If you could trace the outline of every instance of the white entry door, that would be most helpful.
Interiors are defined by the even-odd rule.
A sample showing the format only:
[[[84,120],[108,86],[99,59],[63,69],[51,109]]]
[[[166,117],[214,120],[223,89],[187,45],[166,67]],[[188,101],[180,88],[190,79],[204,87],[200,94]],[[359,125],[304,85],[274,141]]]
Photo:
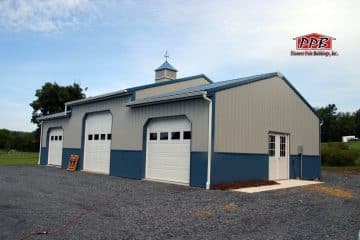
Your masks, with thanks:
[[[289,177],[289,135],[285,134],[274,134],[270,133],[268,137],[269,145],[269,180],[288,179]]]
[[[61,129],[51,129],[49,133],[49,140],[48,159],[48,164],[51,165],[57,166],[61,166],[62,162],[63,139],[63,130]]]
[[[110,162],[111,140],[112,136],[111,131],[112,119],[112,115],[109,113],[97,113],[95,114],[90,114],[86,119],[85,124],[84,155],[84,159],[83,170],[98,173],[109,174],[110,168]]]
[[[190,178],[190,157],[191,135],[191,123],[185,118],[171,118],[165,119],[152,120],[147,127],[146,168],[145,176],[147,179],[151,179],[182,183],[183,184],[189,184]]]

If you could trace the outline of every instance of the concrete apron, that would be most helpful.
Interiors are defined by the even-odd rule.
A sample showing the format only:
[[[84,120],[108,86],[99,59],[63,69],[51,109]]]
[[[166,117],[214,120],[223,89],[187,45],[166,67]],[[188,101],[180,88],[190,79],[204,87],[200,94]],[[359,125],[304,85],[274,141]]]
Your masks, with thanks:
[[[289,179],[285,180],[277,180],[276,182],[280,184],[264,186],[255,187],[251,187],[236,189],[232,191],[250,193],[255,193],[259,192],[276,190],[289,188],[303,186],[324,183],[322,182],[317,181],[299,180],[292,179]]]

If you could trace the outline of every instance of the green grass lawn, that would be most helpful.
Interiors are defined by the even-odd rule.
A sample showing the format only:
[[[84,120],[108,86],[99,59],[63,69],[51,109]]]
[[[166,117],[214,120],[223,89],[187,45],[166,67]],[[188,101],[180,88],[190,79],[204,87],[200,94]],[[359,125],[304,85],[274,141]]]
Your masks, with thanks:
[[[322,166],[321,169],[323,171],[334,172],[349,173],[360,174],[360,166],[340,166],[342,167],[334,166]]]
[[[38,160],[38,156],[39,156],[37,152],[8,152],[0,151],[0,166],[32,166],[37,164]]]
[[[355,141],[357,142],[348,142],[347,145],[348,145],[350,149],[354,149],[360,151],[360,141]]]
[[[359,156],[356,161],[356,165],[359,166],[360,166],[360,141],[355,141],[357,142],[349,142],[346,144],[350,147],[348,148],[351,149],[356,150],[359,154]]]

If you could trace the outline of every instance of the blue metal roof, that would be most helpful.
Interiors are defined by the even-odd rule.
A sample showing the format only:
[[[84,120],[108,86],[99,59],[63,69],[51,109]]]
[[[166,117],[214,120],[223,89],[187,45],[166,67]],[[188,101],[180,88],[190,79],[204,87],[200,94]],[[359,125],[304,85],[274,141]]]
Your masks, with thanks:
[[[210,93],[225,89],[226,89],[237,86],[251,83],[257,81],[278,76],[279,76],[279,73],[275,72],[274,73],[270,73],[252,76],[248,77],[240,78],[224,81],[201,85],[183,89],[176,91],[159,95],[153,96],[146,98],[147,99],[177,95],[181,94],[194,92],[205,91],[210,94]]]
[[[37,119],[40,121],[51,119],[57,119],[66,118],[71,116],[71,111],[66,111],[68,112],[63,112],[51,114],[38,117]]]
[[[155,70],[155,71],[159,71],[165,69],[171,70],[177,72],[177,68],[176,70],[171,64],[169,64],[166,60],[161,66],[156,69]]]
[[[66,106],[79,105],[91,102],[99,101],[112,98],[129,95],[133,95],[136,91],[149,88],[161,86],[180,82],[192,80],[198,78],[203,78],[210,83],[213,83],[207,76],[203,74],[198,74],[200,75],[196,75],[188,77],[181,78],[173,80],[158,82],[150,84],[143,85],[126,89],[118,91],[108,93],[95,96],[68,102],[65,103]],[[58,118],[63,117],[68,117],[68,115],[66,115],[62,112],[58,113],[40,117],[39,120],[45,120]]]
[[[139,86],[126,89],[130,92],[132,92],[148,88],[156,87],[169,84],[191,80],[198,78],[203,78],[210,83],[213,83],[207,76],[203,74],[198,74],[200,75],[196,75],[188,77],[180,78],[173,80],[157,82],[149,84]]]
[[[284,80],[285,82],[300,98],[310,109],[320,120],[319,116],[315,110],[306,100],[294,87],[282,74],[277,72],[272,72],[274,73],[269,73],[241,78],[218,82],[201,85],[163,94],[149,97],[141,100],[129,102],[127,106],[139,106],[143,104],[148,104],[152,102],[158,102],[159,99],[165,99],[170,98],[174,101],[176,98],[181,99],[185,96],[190,94],[195,95],[201,97],[201,94],[196,94],[199,93],[205,92],[209,95],[215,92],[251,83],[262,80],[269,79],[273,77],[278,77]]]
[[[192,98],[199,97],[203,94],[211,95],[215,92],[243,85],[252,83],[258,81],[268,79],[274,77],[278,77],[284,80],[285,82],[300,98],[312,111],[316,116],[320,119],[319,115],[305,99],[291,84],[282,74],[277,72],[263,74],[224,81],[214,83],[203,74],[176,80],[144,85],[124,90],[106,94],[98,96],[67,103],[68,106],[79,103],[80,104],[91,101],[95,101],[123,95],[133,94],[135,91],[148,88],[162,85],[177,82],[190,80],[195,78],[202,77],[206,79],[210,83],[179,90],[159,95],[153,96],[135,101],[132,101],[127,104],[127,106],[139,106],[143,105],[154,104],[165,101],[175,101],[191,97]],[[41,117],[41,120],[47,120],[45,119],[55,118],[68,117],[68,114],[61,113],[48,116]]]

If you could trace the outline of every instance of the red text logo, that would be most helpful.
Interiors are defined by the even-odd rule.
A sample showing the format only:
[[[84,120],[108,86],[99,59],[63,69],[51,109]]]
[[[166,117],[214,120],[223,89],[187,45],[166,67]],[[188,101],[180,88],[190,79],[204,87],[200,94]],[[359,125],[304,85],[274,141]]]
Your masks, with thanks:
[[[296,40],[296,49],[299,50],[331,50],[332,48],[332,41],[337,39],[332,37],[317,33],[312,33],[306,35],[300,36],[293,39],[294,40]]]
[[[334,56],[338,56],[338,52],[337,51],[333,51],[333,40],[337,40],[333,37],[332,37],[317,33],[310,33],[312,34],[308,34],[294,38],[292,39],[296,41],[296,49],[294,52],[293,49],[290,53],[291,56],[324,56],[329,57]]]

